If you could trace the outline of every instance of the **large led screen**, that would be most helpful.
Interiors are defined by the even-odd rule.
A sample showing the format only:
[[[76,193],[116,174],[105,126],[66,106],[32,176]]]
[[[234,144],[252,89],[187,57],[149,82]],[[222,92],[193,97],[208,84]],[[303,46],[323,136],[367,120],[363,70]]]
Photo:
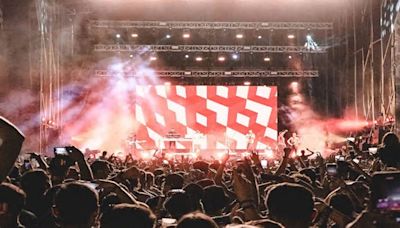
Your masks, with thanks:
[[[202,150],[216,150],[223,149],[242,150],[247,148],[246,134],[251,130],[255,135],[255,149],[275,148],[277,139],[277,88],[265,86],[185,86],[160,85],[156,86],[137,86],[135,102],[136,140],[143,141],[138,148],[167,148],[169,143],[165,139],[169,131],[174,130],[177,138],[176,150],[189,151],[192,147],[191,139],[195,138]]]

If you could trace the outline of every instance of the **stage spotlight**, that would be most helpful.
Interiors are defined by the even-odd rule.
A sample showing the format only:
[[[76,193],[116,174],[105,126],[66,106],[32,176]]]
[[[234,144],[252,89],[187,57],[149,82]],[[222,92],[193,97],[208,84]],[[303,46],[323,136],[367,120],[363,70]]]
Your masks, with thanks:
[[[132,33],[131,36],[133,38],[137,38],[138,36],[138,34],[136,33]]]
[[[232,57],[232,59],[237,60],[239,59],[239,55],[237,54],[233,54]]]
[[[290,85],[290,89],[291,89],[293,93],[299,93],[299,89],[300,91],[299,87],[299,83],[295,81],[293,83],[292,81]]]
[[[295,37],[295,35],[291,34],[289,34],[288,37],[288,39],[294,39]]]
[[[189,57],[188,53],[187,55],[186,53],[185,58],[188,59]]]
[[[190,38],[190,33],[185,33],[182,35],[184,39],[186,39]]]
[[[194,59],[198,62],[200,62],[204,59],[201,57],[197,57]]]
[[[292,56],[290,55],[287,57],[290,59],[292,59]]]
[[[262,36],[260,35],[259,34],[257,38],[259,39],[262,39]]]
[[[251,82],[247,81],[245,82],[244,83],[245,86],[250,86],[251,84]]]
[[[309,50],[317,50],[318,48],[318,44],[315,42],[310,34],[309,33],[306,37],[306,42],[304,46]]]
[[[236,34],[236,38],[239,39],[241,39],[245,36],[242,34]]]
[[[218,59],[218,61],[223,62],[224,62],[226,58],[223,56],[219,56]]]
[[[157,58],[156,56],[151,56],[150,59],[150,61],[154,61],[158,59]]]
[[[134,57],[133,54],[130,54],[129,57],[132,58]]]
[[[271,60],[270,57],[265,57],[264,60],[265,62],[269,62]]]
[[[121,38],[121,35],[120,34],[116,34],[116,38]]]
[[[170,33],[169,35],[168,33],[166,36],[167,39],[170,39],[171,37]]]

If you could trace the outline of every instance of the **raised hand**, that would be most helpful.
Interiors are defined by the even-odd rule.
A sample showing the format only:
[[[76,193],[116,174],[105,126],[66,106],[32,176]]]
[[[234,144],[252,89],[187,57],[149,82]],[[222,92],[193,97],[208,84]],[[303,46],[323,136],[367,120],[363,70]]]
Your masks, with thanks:
[[[237,169],[233,169],[233,185],[234,191],[239,202],[250,201],[252,201],[251,200],[255,202],[257,201],[257,197],[254,193],[254,185],[251,181],[247,179],[237,172]]]
[[[73,146],[69,147],[66,147],[67,151],[68,150],[70,158],[74,161],[78,161],[77,162],[84,160],[84,154],[77,148]]]

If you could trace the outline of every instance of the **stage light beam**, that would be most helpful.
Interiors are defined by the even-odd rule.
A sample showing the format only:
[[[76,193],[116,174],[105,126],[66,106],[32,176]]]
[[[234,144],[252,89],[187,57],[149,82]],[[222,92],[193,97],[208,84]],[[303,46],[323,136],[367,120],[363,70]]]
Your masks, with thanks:
[[[243,34],[239,33],[240,34],[236,34],[236,38],[239,39],[241,39],[245,36]]]
[[[295,37],[295,35],[294,34],[290,34],[286,37],[288,37],[288,39],[294,39]]]
[[[319,48],[317,43],[315,42],[310,34],[309,33],[306,37],[306,42],[304,46],[309,50],[317,50]]]

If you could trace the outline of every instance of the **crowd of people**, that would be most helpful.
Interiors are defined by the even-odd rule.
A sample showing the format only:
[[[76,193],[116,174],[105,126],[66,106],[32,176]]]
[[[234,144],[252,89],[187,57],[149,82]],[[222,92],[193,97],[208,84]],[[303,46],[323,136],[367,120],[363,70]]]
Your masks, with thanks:
[[[190,159],[168,160],[161,158],[139,160],[129,155],[123,160],[116,160],[106,152],[98,159],[89,159],[76,147],[65,147],[67,153],[48,158],[35,153],[19,155],[25,136],[4,118],[0,118],[0,228],[23,227],[80,227],[123,228],[127,227],[142,228],[167,227],[190,228],[244,227],[400,227],[400,181],[398,172],[400,168],[400,147],[399,138],[393,133],[387,133],[375,153],[364,145],[358,143],[350,142],[327,157],[322,157],[319,152],[312,156],[293,156],[292,148],[284,148],[281,156],[267,161],[268,165],[262,164],[262,160],[257,153],[249,151],[249,156],[239,160],[232,158],[228,152],[221,160],[202,160]]]

